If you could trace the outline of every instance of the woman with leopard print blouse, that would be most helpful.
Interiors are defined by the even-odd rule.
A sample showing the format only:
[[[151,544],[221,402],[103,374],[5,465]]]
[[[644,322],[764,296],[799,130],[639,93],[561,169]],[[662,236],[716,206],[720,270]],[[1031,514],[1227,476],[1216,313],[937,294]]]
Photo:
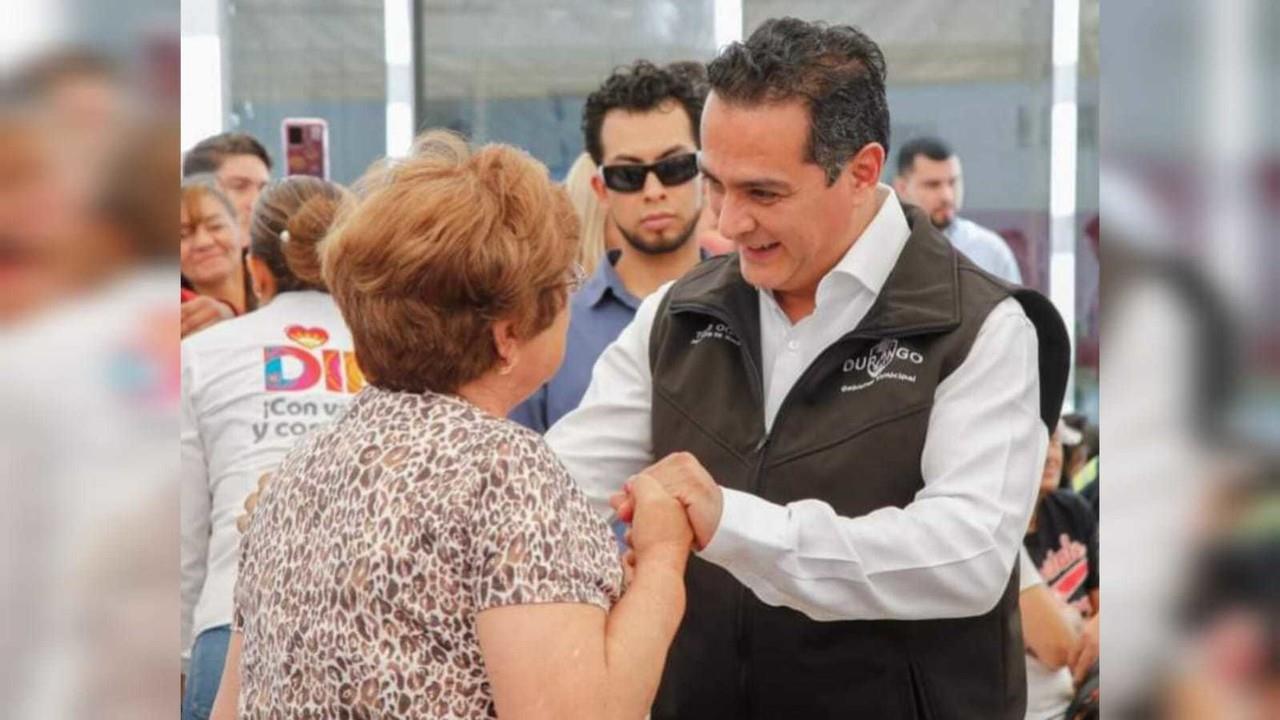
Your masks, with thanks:
[[[613,536],[539,436],[505,419],[508,412],[550,377],[563,358],[568,296],[581,277],[569,270],[578,245],[578,224],[566,197],[534,159],[513,148],[491,144],[473,153],[456,136],[432,132],[417,142],[414,156],[374,171],[360,183],[363,196],[322,248],[324,276],[350,328],[360,366],[368,383],[341,418],[308,436],[287,456],[256,506],[242,549],[234,631],[215,717],[500,718],[641,718],[653,701],[667,650],[684,611],[683,573],[692,537],[683,508],[646,474],[632,479],[631,578],[626,590]]]

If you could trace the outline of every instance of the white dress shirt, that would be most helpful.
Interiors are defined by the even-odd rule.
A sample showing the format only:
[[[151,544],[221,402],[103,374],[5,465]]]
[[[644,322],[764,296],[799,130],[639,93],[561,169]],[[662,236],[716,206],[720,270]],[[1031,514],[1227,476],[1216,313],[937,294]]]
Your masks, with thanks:
[[[828,503],[815,499],[779,505],[747,493],[726,488],[719,528],[699,556],[726,569],[766,603],[794,608],[817,620],[910,619],[975,616],[991,609],[1005,589],[1034,505],[1048,437],[1039,415],[1038,347],[1035,329],[1014,298],[998,304],[983,323],[965,361],[937,387],[921,461],[924,486],[906,508],[886,507],[860,517],[839,517]],[[656,310],[669,285],[645,299],[634,320],[600,358],[581,406],[548,430],[547,441],[602,514],[609,514],[608,499],[630,476],[652,464],[650,336]],[[879,186],[880,208],[870,225],[819,285],[813,314],[792,325],[767,291],[760,291],[765,424],[770,428],[780,403],[805,369],[824,349],[857,326],[875,301],[910,232],[899,202],[890,187]]]

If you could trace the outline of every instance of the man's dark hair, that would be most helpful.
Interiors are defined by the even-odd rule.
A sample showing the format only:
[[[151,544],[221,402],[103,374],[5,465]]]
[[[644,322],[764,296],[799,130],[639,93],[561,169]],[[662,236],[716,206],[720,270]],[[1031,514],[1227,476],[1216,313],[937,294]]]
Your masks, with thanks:
[[[694,92],[702,98],[704,102],[710,91],[710,87],[707,77],[707,65],[698,61],[675,61],[666,66],[669,71],[687,79],[693,87]]]
[[[922,154],[933,161],[943,161],[953,156],[954,152],[944,141],[935,137],[919,137],[906,142],[899,151],[897,158],[897,176],[905,176],[913,170],[916,157]]]
[[[683,107],[689,119],[695,145],[700,147],[700,120],[706,93],[700,93],[688,73],[679,69],[661,68],[643,59],[628,66],[617,68],[596,91],[588,96],[583,112],[582,127],[586,149],[598,166],[602,163],[604,155],[601,139],[601,131],[605,115],[611,110],[620,109],[632,112],[646,112],[654,109],[669,100],[675,100]]]
[[[272,167],[272,161],[265,147],[254,137],[246,133],[226,132],[202,140],[186,153],[183,159],[182,174],[184,178],[198,173],[216,173],[227,157],[237,155],[253,155],[262,160],[269,171]]]
[[[856,27],[785,18],[767,20],[744,42],[730,43],[708,67],[709,83],[718,98],[732,104],[785,102],[794,99],[804,99],[811,115],[807,159],[823,168],[829,185],[835,182],[847,161],[868,143],[876,142],[889,151],[889,114],[885,91],[886,64],[879,46]]]

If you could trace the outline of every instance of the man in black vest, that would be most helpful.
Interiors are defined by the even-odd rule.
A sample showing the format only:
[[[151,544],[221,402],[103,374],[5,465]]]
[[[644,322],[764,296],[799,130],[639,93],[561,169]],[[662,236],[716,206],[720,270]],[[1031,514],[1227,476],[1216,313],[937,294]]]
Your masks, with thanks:
[[[1024,662],[1018,610],[1017,554],[1033,507],[1050,428],[1058,417],[1068,366],[1067,336],[1060,319],[1043,295],[1006,285],[959,256],[919,210],[899,203],[891,188],[879,183],[889,145],[884,58],[875,43],[855,28],[784,19],[767,21],[744,43],[730,44],[709,67],[710,93],[703,115],[701,164],[721,233],[735,243],[739,253],[709,260],[645,300],[629,328],[601,355],[582,405],[552,429],[546,438],[601,512],[629,516],[625,478],[645,470],[685,503],[699,551],[687,566],[687,613],[671,650],[652,718],[1022,718],[1025,704]]]

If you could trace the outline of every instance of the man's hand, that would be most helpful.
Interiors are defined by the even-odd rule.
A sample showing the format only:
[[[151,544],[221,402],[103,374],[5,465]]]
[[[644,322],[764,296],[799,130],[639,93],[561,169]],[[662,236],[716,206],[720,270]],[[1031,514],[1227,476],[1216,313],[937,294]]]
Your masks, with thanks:
[[[626,493],[630,504],[628,516],[632,526],[627,533],[627,540],[634,554],[633,565],[641,563],[651,557],[664,557],[678,561],[682,570],[693,540],[693,533],[683,505],[674,497],[665,491],[658,481],[642,472],[628,481]]]
[[[181,338],[219,322],[234,317],[234,313],[227,305],[222,302],[206,296],[199,296],[181,304]]]
[[[1099,615],[1095,615],[1087,620],[1080,636],[1068,656],[1068,662],[1071,668],[1074,682],[1077,687],[1081,684],[1092,666],[1097,662],[1099,655],[1099,638],[1100,634]]]
[[[694,456],[686,452],[680,452],[669,455],[640,473],[637,477],[646,476],[655,479],[665,491],[679,501],[684,508],[694,532],[695,545],[700,551],[709,544],[718,527],[723,507],[723,495],[721,489]],[[622,521],[630,523],[634,505],[630,492],[625,491],[614,496],[610,501]]]

